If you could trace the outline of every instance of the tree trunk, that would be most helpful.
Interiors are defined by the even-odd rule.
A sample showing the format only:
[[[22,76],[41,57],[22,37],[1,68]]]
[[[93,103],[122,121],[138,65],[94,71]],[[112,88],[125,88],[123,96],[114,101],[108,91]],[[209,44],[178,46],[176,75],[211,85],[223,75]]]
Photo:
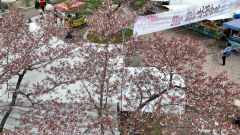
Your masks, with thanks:
[[[29,7],[30,5],[29,6],[29,1],[28,0],[24,0],[26,6]]]
[[[100,110],[99,114],[100,119],[102,117],[103,103],[103,94],[104,82],[101,82],[102,84],[101,83],[101,88],[100,101],[100,109],[99,112]],[[100,124],[101,128],[101,135],[104,135],[104,129],[102,121]],[[104,79],[100,80],[102,81]]]
[[[2,4],[1,0],[0,1],[0,7],[1,13],[2,11],[3,13]]]
[[[8,110],[7,111],[2,120],[0,126],[0,133],[3,132],[3,129],[7,119],[9,116],[13,108],[13,107],[15,104],[17,97],[17,95],[15,91],[12,96],[12,100]]]
[[[26,72],[26,70],[24,70],[22,74],[19,75],[18,81],[16,85],[15,91],[13,92],[11,104],[10,104],[9,108],[3,118],[0,125],[0,133],[3,132],[4,126],[12,110],[14,105],[15,105],[17,97],[17,91],[19,90],[21,82]]]
[[[101,84],[100,88],[101,86],[100,90],[101,88],[100,101],[100,108],[99,117],[102,117],[103,106],[103,102],[104,98],[103,95],[104,89],[104,85],[105,81],[104,81],[106,77],[106,75],[107,69],[105,65],[102,77],[100,81],[102,82],[100,82]],[[104,135],[104,126],[102,122],[101,121],[100,127],[101,125],[101,135]],[[108,59],[107,54],[105,54],[105,60],[107,63]]]

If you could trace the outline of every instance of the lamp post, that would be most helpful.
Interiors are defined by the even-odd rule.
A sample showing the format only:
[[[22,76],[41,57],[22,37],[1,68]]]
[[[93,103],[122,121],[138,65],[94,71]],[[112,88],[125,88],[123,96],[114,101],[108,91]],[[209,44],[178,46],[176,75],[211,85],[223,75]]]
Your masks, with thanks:
[[[122,32],[122,42],[123,48],[125,43],[125,27]],[[123,94],[122,91],[122,87],[121,90],[121,112],[122,110],[122,98]],[[125,54],[125,49],[124,47],[123,49],[123,50]],[[122,76],[122,82],[123,80],[123,74]],[[124,66],[125,68],[125,65]],[[123,85],[123,84],[122,83],[122,85]]]

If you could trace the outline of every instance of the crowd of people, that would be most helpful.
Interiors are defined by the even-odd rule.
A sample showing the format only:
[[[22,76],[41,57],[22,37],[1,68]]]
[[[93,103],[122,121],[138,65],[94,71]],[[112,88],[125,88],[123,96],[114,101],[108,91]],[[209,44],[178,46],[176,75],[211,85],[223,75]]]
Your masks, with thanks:
[[[60,12],[55,8],[54,8],[53,12],[54,14],[55,22],[56,24],[58,19],[59,19],[61,23],[62,23],[65,18],[70,24],[69,29],[69,30],[66,35],[65,38],[67,39],[71,39],[73,38],[72,33],[72,28],[71,26],[73,25],[73,21],[71,21],[72,16],[70,15],[66,16],[68,17],[66,19],[65,16],[60,13],[62,12]],[[46,1],[42,0],[40,0],[40,2],[37,0],[35,2],[35,8],[37,9],[41,8],[42,9],[42,13],[41,11],[40,14],[41,18],[43,18],[43,12],[45,12],[45,8],[47,4]]]

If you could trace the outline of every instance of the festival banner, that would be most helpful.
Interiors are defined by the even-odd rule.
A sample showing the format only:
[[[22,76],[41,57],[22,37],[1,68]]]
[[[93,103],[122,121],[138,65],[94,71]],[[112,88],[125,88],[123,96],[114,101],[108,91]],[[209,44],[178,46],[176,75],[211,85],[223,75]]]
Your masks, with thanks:
[[[139,16],[136,21],[134,25],[134,34],[137,36],[155,32],[164,30],[184,25],[196,22],[227,13],[234,13],[235,10],[240,8],[240,0],[215,0],[211,2],[209,2],[209,3],[196,6],[192,6],[178,10],[163,12],[164,13],[153,14],[145,16]]]

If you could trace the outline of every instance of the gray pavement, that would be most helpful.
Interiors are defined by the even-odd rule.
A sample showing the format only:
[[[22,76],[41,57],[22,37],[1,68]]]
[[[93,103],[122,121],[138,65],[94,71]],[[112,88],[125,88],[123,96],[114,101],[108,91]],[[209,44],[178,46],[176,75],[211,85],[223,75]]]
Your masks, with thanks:
[[[25,19],[32,18],[32,17],[40,15],[41,10],[42,12],[41,8],[37,9],[33,7],[29,8],[25,8],[27,9],[21,8],[17,8],[25,15]],[[50,0],[50,3],[48,4],[51,4],[55,6],[57,4],[57,0]]]
[[[37,9],[33,6],[28,7],[16,6],[16,8],[22,12],[25,16],[24,18],[26,19],[31,18],[35,16],[36,16],[40,15],[41,9],[39,9],[41,8]],[[57,0],[50,0],[50,3],[48,4],[51,4],[55,6],[57,4]],[[0,13],[0,14],[4,15],[3,16],[7,14],[6,12],[4,13]]]
[[[236,82],[240,82],[240,53],[238,52],[232,52],[231,56],[226,59],[226,65],[222,67],[222,63],[221,52],[226,46],[226,42],[228,41],[214,39],[206,35],[201,34],[195,31],[186,29],[187,28],[180,27],[176,27],[178,28],[174,28],[162,31],[161,32],[168,38],[172,36],[182,37],[187,35],[192,37],[194,39],[203,42],[203,43],[206,48],[207,53],[206,57],[206,61],[203,65],[203,70],[207,73],[206,77],[212,76],[213,77],[222,72],[226,74],[228,74],[230,79]],[[147,34],[143,36],[149,37],[153,36],[153,34]]]
[[[213,77],[222,72],[229,75],[230,79],[237,82],[240,82],[240,53],[238,52],[233,51],[231,55],[231,56],[226,59],[226,64],[227,65],[223,66],[222,65],[221,51],[226,47],[226,42],[228,41],[221,40],[217,40],[210,37],[206,35],[201,34],[195,31],[186,29],[182,27],[177,27],[179,28],[175,28],[164,31],[164,33],[168,36],[183,36],[188,35],[195,39],[196,40],[202,41],[207,50],[206,62],[203,65],[203,69],[207,74],[207,76],[211,76]]]
[[[40,15],[40,11],[42,11],[40,9],[32,8],[28,9],[19,9],[25,16],[24,17],[25,19],[32,18],[32,17]]]

